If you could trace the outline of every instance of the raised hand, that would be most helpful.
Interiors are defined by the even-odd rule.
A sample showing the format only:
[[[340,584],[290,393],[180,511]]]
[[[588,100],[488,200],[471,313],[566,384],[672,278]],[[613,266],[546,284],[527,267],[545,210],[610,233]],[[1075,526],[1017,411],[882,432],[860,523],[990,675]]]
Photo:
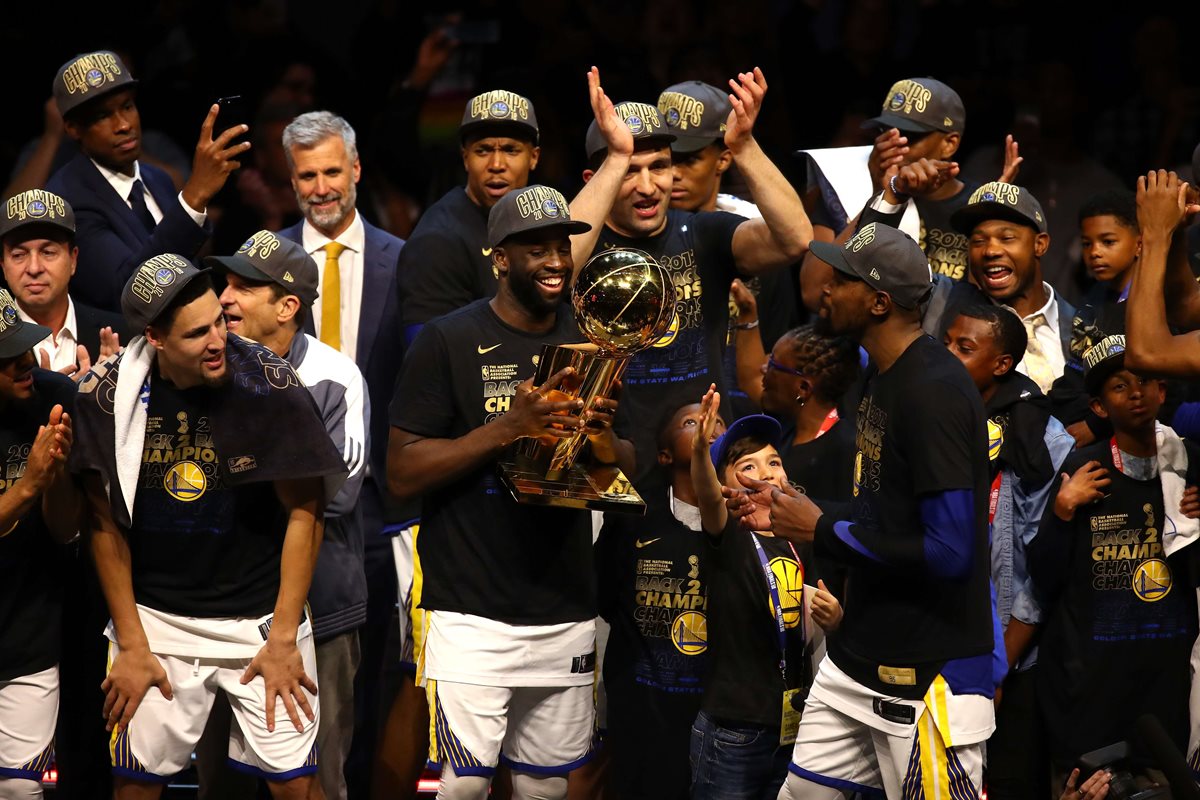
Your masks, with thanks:
[[[868,168],[874,190],[878,191],[883,189],[885,174],[891,169],[898,169],[904,162],[904,157],[909,151],[907,137],[903,136],[897,128],[890,128],[877,136],[871,152],[868,157]]]
[[[210,201],[224,185],[230,174],[241,166],[235,157],[251,148],[250,142],[231,143],[233,139],[247,132],[250,128],[244,124],[234,125],[213,139],[213,131],[219,112],[219,106],[214,103],[202,124],[199,138],[195,150],[192,173],[182,189],[183,200],[195,211],[204,212]]]
[[[605,139],[609,154],[628,156],[634,153],[634,138],[628,127],[615,111],[614,104],[605,93],[600,81],[600,75],[598,67],[593,66],[588,74],[589,97],[597,125]]]
[[[1011,134],[1007,134],[1005,141],[1005,157],[1004,166],[998,182],[1005,183],[1014,183],[1019,171],[1020,166],[1023,162],[1023,158],[1019,154],[1019,147],[1018,143]]]
[[[1139,227],[1144,235],[1156,235],[1168,239],[1187,217],[1200,211],[1200,206],[1189,203],[1188,184],[1180,180],[1175,171],[1157,170],[1137,179],[1137,211]]]
[[[894,188],[896,193],[909,196],[919,196],[932,194],[959,174],[959,165],[955,162],[922,158],[915,162],[901,166],[895,172]],[[890,189],[891,170],[887,177]]]
[[[752,72],[738,74],[737,79],[729,79],[732,92],[729,96],[732,108],[727,120],[724,143],[735,155],[753,139],[753,129],[768,87],[764,76],[760,68],[755,67]]]
[[[709,388],[701,400],[701,418],[698,425],[694,427],[692,441],[693,457],[709,458],[709,448],[715,437],[716,429],[719,418],[719,412],[721,397],[714,384],[710,384]]]

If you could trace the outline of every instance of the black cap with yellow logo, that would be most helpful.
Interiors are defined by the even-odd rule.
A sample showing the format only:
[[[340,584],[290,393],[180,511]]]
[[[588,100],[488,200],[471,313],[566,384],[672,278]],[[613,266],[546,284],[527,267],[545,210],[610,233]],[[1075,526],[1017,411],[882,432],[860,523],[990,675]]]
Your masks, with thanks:
[[[1028,189],[1012,184],[1000,182],[990,182],[981,186],[972,193],[967,203],[951,215],[951,224],[956,231],[969,236],[979,223],[990,220],[1005,219],[1030,227],[1039,233],[1047,233],[1047,223],[1041,205]]]
[[[74,234],[76,229],[75,217],[72,208],[62,197],[41,189],[35,189],[22,192],[8,199],[0,212],[0,240],[19,229],[35,226],[47,226],[57,228]]]
[[[8,359],[23,355],[52,333],[49,328],[26,321],[21,318],[16,303],[7,290],[0,289],[0,359]]]
[[[267,230],[260,230],[252,236],[231,256],[211,256],[204,259],[204,266],[236,274],[257,283],[274,283],[284,288],[287,293],[296,295],[306,306],[311,306],[319,294],[319,277],[316,263],[299,243],[289,239],[282,238]]]
[[[506,194],[490,209],[488,223],[488,241],[490,246],[497,247],[511,236],[545,228],[560,227],[568,234],[583,233],[592,229],[588,223],[571,219],[569,205],[561,193],[551,187],[532,185]]]
[[[187,259],[177,254],[165,253],[153,257],[140,265],[124,286],[121,297],[121,306],[123,314],[134,330],[139,332],[152,323],[169,307],[173,299],[197,276],[209,272],[207,268],[198,268]]]
[[[693,80],[671,86],[660,94],[657,107],[667,127],[676,137],[671,148],[674,153],[692,153],[722,140],[725,135],[727,120],[732,108],[727,93],[701,81]]]
[[[1110,375],[1124,367],[1124,358],[1126,347],[1126,337],[1122,335],[1111,335],[1102,339],[1085,352],[1083,357],[1085,386],[1090,396],[1098,396],[1104,383]]]
[[[863,123],[862,128],[896,128],[903,132],[924,133],[937,131],[962,133],[965,126],[965,109],[960,96],[949,86],[932,78],[925,77],[901,80],[892,85],[882,105],[881,114]]]
[[[52,91],[60,114],[65,116],[82,104],[122,88],[135,86],[138,82],[132,76],[118,55],[110,51],[99,51],[76,56],[61,66],[56,74]]]
[[[529,141],[536,145],[539,138],[539,129],[533,105],[527,98],[506,90],[492,90],[475,96],[467,103],[459,131],[461,140],[464,144],[470,139],[488,135],[507,136]]]
[[[810,245],[813,255],[845,274],[863,281],[876,290],[888,293],[896,305],[910,309],[916,308],[930,295],[933,280],[931,268],[924,253],[913,239],[900,230],[881,223],[873,222],[862,227],[842,247],[835,243],[813,241]]]
[[[657,107],[648,104],[630,101],[615,104],[614,109],[618,117],[623,120],[633,136],[637,148],[665,146],[675,141],[676,137],[665,125]],[[589,126],[585,139],[586,152],[589,161],[607,150],[607,142],[594,119]]]

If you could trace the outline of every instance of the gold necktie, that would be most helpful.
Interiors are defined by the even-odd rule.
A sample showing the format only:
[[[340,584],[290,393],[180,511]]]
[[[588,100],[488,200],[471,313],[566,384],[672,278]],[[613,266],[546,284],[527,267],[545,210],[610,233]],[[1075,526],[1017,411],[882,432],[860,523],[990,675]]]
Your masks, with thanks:
[[[341,296],[340,285],[339,257],[346,246],[336,242],[330,242],[322,248],[326,255],[321,291],[322,304],[320,340],[336,350],[341,350],[340,311],[340,300]]]
[[[1023,359],[1026,366],[1026,372],[1029,378],[1035,382],[1044,393],[1048,393],[1052,384],[1057,377],[1049,362],[1043,347],[1036,337],[1036,329],[1038,325],[1046,324],[1045,316],[1039,313],[1022,320],[1028,339],[1027,348]]]

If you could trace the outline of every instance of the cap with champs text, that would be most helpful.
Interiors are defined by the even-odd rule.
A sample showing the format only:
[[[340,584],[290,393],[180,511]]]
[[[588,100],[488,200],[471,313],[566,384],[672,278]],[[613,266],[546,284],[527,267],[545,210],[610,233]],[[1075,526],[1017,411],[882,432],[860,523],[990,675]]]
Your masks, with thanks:
[[[533,104],[526,98],[507,90],[492,90],[473,97],[466,105],[459,131],[461,140],[465,143],[469,137],[493,131],[498,135],[508,134],[521,139],[527,139],[536,145],[539,138],[539,129]]]
[[[128,69],[117,54],[110,51],[97,51],[76,56],[58,68],[52,89],[52,93],[60,114],[64,116],[82,104],[122,88],[134,86],[139,82],[133,78]]]
[[[961,96],[946,84],[929,77],[903,79],[893,84],[884,100],[881,113],[861,124],[864,129],[877,128],[896,128],[903,132],[922,133],[938,131],[963,133],[965,125],[965,111]]]
[[[572,220],[568,203],[562,194],[553,188],[539,185],[533,185],[506,194],[490,209],[488,223],[488,241],[490,246],[495,247],[500,245],[511,236],[541,229],[556,227],[565,228],[567,234],[583,233],[592,229],[586,222]]]
[[[251,236],[232,256],[210,256],[205,258],[204,265],[225,272],[231,272],[254,282],[277,284],[290,294],[296,295],[305,306],[311,306],[319,294],[319,281],[317,264],[298,242],[280,237],[268,230],[261,230]]]
[[[635,141],[635,147],[664,146],[672,143],[676,138],[675,134],[667,128],[658,109],[654,106],[645,103],[627,101],[615,104],[614,109],[618,117],[624,121]],[[585,143],[587,156],[589,161],[607,150],[607,142],[594,119],[586,132]]]
[[[925,254],[913,239],[898,229],[880,223],[872,222],[862,227],[842,246],[829,242],[813,241],[810,246],[813,254],[843,273],[862,280],[878,291],[887,292],[898,306],[914,310],[930,294],[933,278],[931,269]]]
[[[722,140],[726,131],[727,120],[732,107],[726,93],[701,81],[693,80],[671,86],[659,95],[657,107],[668,130],[676,135],[671,147],[674,153],[692,153]]]
[[[77,228],[73,209],[62,197],[41,189],[32,189],[20,193],[8,199],[0,212],[0,238],[6,237],[11,233],[22,228],[36,226],[51,226],[73,234]]]
[[[178,254],[164,253],[147,260],[138,267],[124,286],[121,297],[121,306],[123,314],[133,330],[140,332],[148,325],[152,324],[178,294],[197,276],[209,272],[208,268],[199,268]]]
[[[1111,335],[1102,339],[1086,351],[1083,355],[1085,388],[1091,396],[1097,396],[1108,377],[1124,367],[1124,358],[1126,347],[1126,337],[1122,335]]]
[[[1046,219],[1040,204],[1028,189],[1012,184],[1000,182],[989,182],[976,189],[969,198],[966,204],[955,211],[951,216],[951,224],[956,231],[969,236],[977,225],[988,220],[1005,219],[1030,227],[1041,234],[1048,231]]]
[[[11,359],[22,355],[53,333],[49,328],[26,321],[21,318],[16,302],[7,290],[0,289],[0,359]]]

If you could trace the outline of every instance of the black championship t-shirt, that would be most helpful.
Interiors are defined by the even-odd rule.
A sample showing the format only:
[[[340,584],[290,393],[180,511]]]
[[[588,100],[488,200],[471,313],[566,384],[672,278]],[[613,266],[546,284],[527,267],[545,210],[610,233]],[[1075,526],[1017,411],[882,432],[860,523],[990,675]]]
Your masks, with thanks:
[[[54,666],[59,660],[62,605],[60,572],[57,565],[63,555],[52,540],[43,520],[40,497],[25,515],[7,531],[0,531],[0,569],[5,577],[0,582],[0,681],[36,673]],[[45,424],[54,405],[60,403],[69,414],[73,407],[75,385],[68,377],[36,368],[33,374],[33,395],[28,401],[14,402],[0,413],[0,461],[3,465],[0,494],[7,492],[25,473],[28,457],[40,425]]]
[[[709,672],[702,703],[703,711],[722,722],[761,725],[773,731],[780,730],[783,691],[811,685],[811,665],[805,646],[807,636],[803,594],[804,572],[787,540],[746,532],[732,519],[720,537],[705,537],[708,549],[705,563],[710,587],[709,608]],[[786,683],[780,668],[781,645],[773,598],[752,537],[762,545],[767,562],[775,577],[780,597],[785,629]]]
[[[140,604],[173,614],[198,617],[240,617],[268,615],[273,609],[278,595],[281,556],[287,517],[270,481],[230,487],[223,467],[227,454],[216,451],[210,417],[221,391],[198,387],[181,391],[154,372],[152,376],[145,439],[129,537],[135,599]]]
[[[496,280],[492,272],[491,248],[487,244],[488,210],[475,205],[462,187],[455,187],[425,211],[401,252],[398,263],[398,287],[402,322],[407,332],[411,326],[418,326],[480,298],[491,297],[495,294]]]
[[[490,462],[424,495],[418,551],[425,578],[421,608],[474,614],[510,624],[551,624],[592,619],[596,615],[590,515],[584,511],[517,504],[500,480],[496,462]],[[507,413],[520,383],[533,375],[543,344],[583,342],[568,306],[560,306],[555,330],[545,334],[529,334],[502,323],[485,298],[425,325],[405,359],[390,411],[391,425],[426,438],[455,439]]]
[[[604,227],[594,253],[617,247],[638,249],[652,256],[671,273],[674,285],[676,319],[670,330],[653,346],[632,357],[622,378],[624,386],[617,423],[621,435],[634,441],[639,475],[654,466],[657,452],[655,427],[666,409],[699,401],[711,382],[725,393],[721,361],[729,326],[729,286],[737,275],[731,249],[734,230],[746,219],[727,212],[686,212],[670,210],[665,231],[649,238],[630,239]]]
[[[811,441],[798,445],[790,443],[796,432],[790,426],[785,432],[781,458],[789,480],[802,488],[808,496],[817,501],[844,503],[850,501],[853,482],[853,468],[856,454],[855,439],[855,416],[852,412],[848,418],[840,418],[826,433]]]
[[[960,362],[931,337],[920,336],[883,375],[870,364],[857,414],[856,454],[853,475],[850,532],[876,556],[865,556],[830,532],[816,537],[816,556],[829,554],[848,564],[845,615],[836,636],[830,638],[829,655],[842,670],[867,687],[892,696],[920,698],[945,661],[991,652],[993,646],[987,528],[989,469],[984,411],[980,396]],[[952,490],[972,491],[975,512],[970,575],[962,581],[931,576],[925,560],[925,532],[920,509],[921,498]],[[883,683],[883,666],[906,670],[903,683]]]
[[[921,197],[914,198],[921,223],[919,242],[935,274],[941,274],[956,280],[966,280],[969,274],[968,257],[968,237],[954,229],[950,222],[951,215],[960,208],[965,206],[976,186],[967,182],[962,191],[949,198],[936,201]]]
[[[655,495],[642,494],[648,506],[646,516],[608,513],[595,548],[600,614],[612,625],[604,660],[605,681],[610,685],[631,680],[666,692],[700,694],[707,657],[707,588],[703,571],[704,535],[683,525],[672,513],[667,492],[657,485]]]
[[[1136,719],[1147,712],[1156,715],[1181,752],[1186,752],[1188,729],[1189,658],[1197,633],[1197,567],[1200,549],[1194,542],[1168,558],[1163,551],[1162,533],[1166,524],[1160,479],[1134,480],[1114,467],[1109,439],[1071,453],[1059,471],[1070,475],[1089,461],[1099,461],[1113,481],[1102,500],[1078,509],[1072,523],[1059,520],[1048,503],[1045,519],[1028,552],[1029,573],[1049,612],[1039,654],[1039,695],[1047,723],[1053,756],[1066,766],[1084,753],[1130,737]],[[1197,483],[1200,450],[1188,443],[1188,485]]]

